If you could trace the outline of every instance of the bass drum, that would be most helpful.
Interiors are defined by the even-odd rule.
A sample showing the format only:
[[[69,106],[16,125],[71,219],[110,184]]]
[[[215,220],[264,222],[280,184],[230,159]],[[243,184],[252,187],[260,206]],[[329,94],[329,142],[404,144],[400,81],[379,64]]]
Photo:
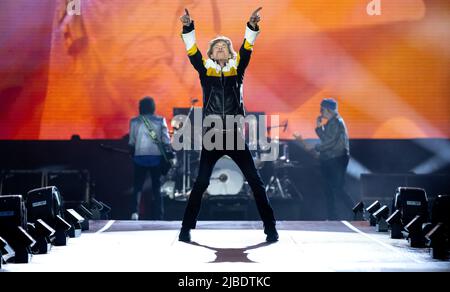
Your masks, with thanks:
[[[224,156],[219,159],[214,167],[207,192],[210,196],[221,195],[235,195],[239,194],[243,187],[244,183],[244,177],[241,171],[234,161],[228,156]]]

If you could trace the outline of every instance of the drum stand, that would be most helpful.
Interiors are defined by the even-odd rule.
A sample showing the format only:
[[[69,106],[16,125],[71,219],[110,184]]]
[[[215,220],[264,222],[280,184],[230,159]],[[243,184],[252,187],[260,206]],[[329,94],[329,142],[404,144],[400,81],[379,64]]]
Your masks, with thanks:
[[[185,196],[187,196],[187,191],[189,191],[191,187],[190,184],[191,170],[190,153],[187,153],[187,150],[183,150],[183,168],[182,187],[182,194]]]
[[[188,150],[183,149],[182,156],[181,161],[182,159],[182,166],[179,166],[180,169],[182,167],[181,172],[182,170],[181,178],[182,176],[182,183],[181,190],[176,189],[175,192],[175,197],[181,199],[186,199],[189,195],[189,193],[191,189],[191,152]],[[177,181],[176,177],[174,180]],[[178,171],[175,173],[179,173]]]
[[[191,186],[191,180],[190,182],[191,174],[191,158],[190,151],[188,154],[187,151],[189,150],[183,149],[183,167],[182,188],[182,195],[187,198],[188,192],[189,190],[190,192]],[[191,115],[194,108],[194,104],[198,101],[194,98],[191,102],[191,106],[184,122],[189,121],[190,119],[190,115]],[[192,140],[191,142],[191,147],[192,145]],[[184,127],[185,122],[183,126]]]
[[[273,192],[270,192],[278,195],[282,198],[288,198],[282,187],[281,182],[277,174],[277,172],[278,171],[274,170],[274,175],[270,178],[269,182],[266,187],[266,193],[269,193],[273,188]]]
[[[291,198],[296,197],[303,201],[303,195],[286,175],[284,175],[280,178],[278,175],[277,170],[274,170],[274,174],[271,177],[268,184],[266,186],[265,190],[268,195],[273,194],[273,196],[280,197],[284,199],[293,199]]]
[[[270,179],[266,187],[266,193],[271,193],[278,197],[285,199],[292,199],[295,195],[295,197],[303,201],[303,196],[301,192],[297,188],[294,183],[290,180],[285,172],[283,172],[283,176],[279,177],[278,171],[289,168],[295,168],[296,166],[290,162],[289,158],[289,154],[288,145],[284,143],[282,151],[282,155],[279,160],[274,162],[274,172]]]

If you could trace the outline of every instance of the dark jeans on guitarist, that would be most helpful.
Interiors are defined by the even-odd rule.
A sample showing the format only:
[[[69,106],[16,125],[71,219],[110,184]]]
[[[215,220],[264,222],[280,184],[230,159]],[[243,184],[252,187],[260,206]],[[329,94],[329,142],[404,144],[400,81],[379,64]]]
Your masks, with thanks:
[[[164,206],[160,190],[161,183],[160,182],[161,173],[158,165],[149,167],[144,167],[134,163],[134,186],[132,199],[131,204],[131,213],[139,213],[140,209],[140,198],[142,198],[143,188],[146,179],[149,174],[152,182],[152,192],[151,196],[146,196],[143,198],[144,204],[144,219],[153,220],[162,220],[164,215]]]
[[[344,155],[342,156],[325,160],[321,160],[320,164],[323,177],[324,181],[324,190],[326,198],[328,218],[330,220],[334,220],[338,219],[336,208],[336,200],[341,202],[349,212],[353,208],[354,202],[345,191],[344,188],[346,170],[349,162],[349,155]]]
[[[227,155],[236,163],[244,175],[252,190],[257,206],[258,211],[263,222],[265,228],[274,228],[276,223],[273,211],[265,191],[265,187],[256,168],[250,151],[246,143],[245,150],[206,150],[204,147],[201,154],[199,170],[197,178],[193,186],[184,215],[182,226],[185,229],[195,229],[197,219],[200,209],[202,196],[208,187],[212,173],[213,168],[215,164],[222,156]],[[226,135],[224,134],[223,142],[226,142]]]

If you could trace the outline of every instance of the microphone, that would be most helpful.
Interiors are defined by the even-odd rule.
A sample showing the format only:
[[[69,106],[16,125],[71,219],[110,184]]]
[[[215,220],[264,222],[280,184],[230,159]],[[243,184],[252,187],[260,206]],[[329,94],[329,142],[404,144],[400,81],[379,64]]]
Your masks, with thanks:
[[[286,132],[288,125],[288,121],[287,119],[284,125],[283,132]]]

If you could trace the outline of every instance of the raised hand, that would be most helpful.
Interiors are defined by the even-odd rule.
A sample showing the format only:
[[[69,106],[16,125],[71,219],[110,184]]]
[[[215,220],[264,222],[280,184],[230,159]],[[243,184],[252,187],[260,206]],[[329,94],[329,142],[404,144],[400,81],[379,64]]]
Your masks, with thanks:
[[[316,156],[316,151],[314,150],[314,146],[309,144],[305,142],[302,136],[297,132],[293,133],[293,135],[295,139],[299,144],[299,145],[314,156]]]
[[[294,138],[299,141],[303,141],[303,137],[297,132],[294,132],[293,135]]]
[[[323,118],[322,116],[318,116],[316,120],[316,125],[317,127],[321,127],[323,124]]]
[[[189,26],[191,24],[192,20],[190,16],[189,12],[185,7],[185,13],[184,15],[180,17],[181,23],[182,21],[183,26]]]
[[[251,16],[249,20],[250,25],[255,29],[258,23],[261,19],[259,12],[262,8],[263,7],[260,7],[254,11]]]

